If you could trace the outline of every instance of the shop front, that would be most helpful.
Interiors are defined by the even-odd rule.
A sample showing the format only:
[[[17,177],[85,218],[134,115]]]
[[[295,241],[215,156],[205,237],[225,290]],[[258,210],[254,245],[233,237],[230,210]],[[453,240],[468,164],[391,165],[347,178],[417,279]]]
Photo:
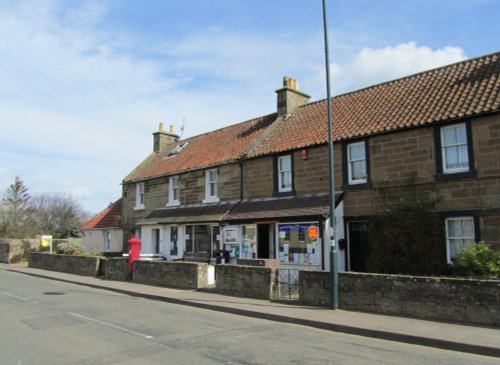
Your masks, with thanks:
[[[224,248],[231,252],[229,253],[235,263],[236,258],[255,259],[267,258],[274,259],[279,259],[282,268],[313,270],[325,270],[328,266],[325,256],[329,249],[326,235],[329,212],[329,196],[322,195],[301,198],[292,197],[256,200],[242,202],[235,206],[222,220]]]
[[[153,212],[144,220],[138,223],[141,227],[141,234],[143,242],[141,252],[142,255],[156,255],[168,260],[175,260],[182,259],[185,253],[206,253],[210,257],[215,257],[215,253],[221,248],[221,237],[219,221],[235,204],[211,204],[209,205],[201,206],[166,208],[158,209]]]

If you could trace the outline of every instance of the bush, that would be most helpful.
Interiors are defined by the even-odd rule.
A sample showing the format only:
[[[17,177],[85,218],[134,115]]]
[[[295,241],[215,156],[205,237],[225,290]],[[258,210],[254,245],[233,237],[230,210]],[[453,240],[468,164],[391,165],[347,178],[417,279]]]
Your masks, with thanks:
[[[480,279],[500,279],[500,250],[493,250],[486,242],[481,242],[467,248],[458,255],[455,259],[455,271],[457,275],[464,277]]]
[[[68,241],[70,242],[63,243],[58,245],[56,251],[57,254],[76,255],[83,255],[85,252],[83,248],[80,244],[74,242]]]

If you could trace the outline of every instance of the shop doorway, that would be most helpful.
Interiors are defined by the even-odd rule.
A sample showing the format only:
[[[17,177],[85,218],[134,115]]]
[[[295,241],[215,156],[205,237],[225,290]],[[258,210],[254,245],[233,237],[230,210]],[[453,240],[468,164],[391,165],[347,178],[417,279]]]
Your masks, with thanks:
[[[257,246],[258,258],[265,259],[269,259],[270,257],[270,246],[269,237],[270,239],[269,225],[265,224],[261,224],[257,225]]]
[[[356,272],[366,272],[366,265],[369,251],[368,238],[368,225],[366,221],[360,222],[348,222],[348,240],[347,261],[349,265],[348,270]]]

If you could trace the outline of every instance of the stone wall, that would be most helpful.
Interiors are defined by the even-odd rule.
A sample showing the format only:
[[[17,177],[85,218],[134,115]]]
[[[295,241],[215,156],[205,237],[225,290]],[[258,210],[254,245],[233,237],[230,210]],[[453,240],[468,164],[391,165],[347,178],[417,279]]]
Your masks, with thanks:
[[[225,265],[216,265],[215,269],[216,285],[216,291],[223,295],[227,295],[267,300],[274,299],[275,291],[275,286],[276,270],[271,268],[250,266],[232,265],[223,264]]]
[[[151,285],[163,286],[173,288],[194,290],[208,287],[208,264],[201,263],[156,261],[135,261],[132,278],[134,282]]]
[[[340,309],[410,317],[431,320],[458,322],[478,325],[500,326],[500,281],[426,277],[419,277],[375,274],[349,273],[339,273],[339,305]],[[324,272],[301,271],[299,275],[299,297],[304,304],[323,306],[330,305],[330,291],[329,272]]]
[[[101,275],[104,279],[125,281],[129,279],[128,266],[128,257],[118,257],[116,258],[101,258],[100,263],[101,261],[101,267],[100,271]]]
[[[64,255],[53,254],[45,253],[31,252],[28,256],[29,267],[33,268],[56,271],[85,276],[98,276],[99,274],[100,257],[94,256],[86,256]]]
[[[40,243],[40,239],[0,239],[0,263],[14,263],[28,259],[27,258],[28,252],[39,247]]]

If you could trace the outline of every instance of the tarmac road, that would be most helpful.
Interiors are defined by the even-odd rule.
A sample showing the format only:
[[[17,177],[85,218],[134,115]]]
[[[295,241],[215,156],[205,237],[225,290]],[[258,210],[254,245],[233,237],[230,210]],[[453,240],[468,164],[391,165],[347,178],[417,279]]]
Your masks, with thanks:
[[[69,364],[289,364],[451,364],[499,364],[496,358],[438,349],[338,333],[291,324],[281,323],[135,297],[104,290],[28,276],[18,273],[0,270],[0,365],[44,364],[48,365]]]

